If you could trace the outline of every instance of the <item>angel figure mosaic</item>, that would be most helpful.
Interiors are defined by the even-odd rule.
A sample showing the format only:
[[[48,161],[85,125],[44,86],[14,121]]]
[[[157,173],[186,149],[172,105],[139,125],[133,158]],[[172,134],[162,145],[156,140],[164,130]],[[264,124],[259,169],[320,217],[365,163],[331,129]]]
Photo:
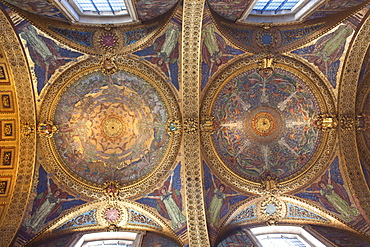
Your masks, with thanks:
[[[45,223],[59,216],[62,211],[66,209],[62,203],[76,201],[72,204],[81,204],[84,202],[73,197],[66,192],[61,189],[54,183],[53,184],[49,174],[46,174],[46,183],[45,190],[38,194],[34,200],[33,207],[31,213],[31,217],[26,221],[25,225],[28,232],[38,232]],[[41,188],[40,184],[39,186],[40,190]]]
[[[182,197],[180,191],[180,176],[179,172],[180,170],[180,164],[175,170],[175,172],[170,171],[170,178],[158,189],[157,189],[152,193],[148,195],[144,195],[144,198],[137,201],[151,206],[157,209],[160,214],[164,217],[170,220],[173,228],[176,229],[180,229],[186,225],[186,218],[182,212]]]
[[[343,217],[345,221],[349,222],[359,215],[359,210],[351,205],[350,199],[348,194],[343,186],[342,178],[339,172],[338,165],[338,157],[333,162],[330,169],[321,178],[321,180],[314,184],[310,187],[303,193],[297,194],[298,196],[313,200],[318,201],[329,210],[340,213],[339,214]]]

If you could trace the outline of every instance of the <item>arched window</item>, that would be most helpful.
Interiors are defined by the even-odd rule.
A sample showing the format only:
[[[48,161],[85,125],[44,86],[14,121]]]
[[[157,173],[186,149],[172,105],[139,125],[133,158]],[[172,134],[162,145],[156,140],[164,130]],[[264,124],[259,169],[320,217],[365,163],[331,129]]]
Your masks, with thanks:
[[[132,0],[61,0],[56,2],[64,11],[68,15],[72,22],[76,23],[87,24],[118,24],[134,22],[138,22],[138,19]]]

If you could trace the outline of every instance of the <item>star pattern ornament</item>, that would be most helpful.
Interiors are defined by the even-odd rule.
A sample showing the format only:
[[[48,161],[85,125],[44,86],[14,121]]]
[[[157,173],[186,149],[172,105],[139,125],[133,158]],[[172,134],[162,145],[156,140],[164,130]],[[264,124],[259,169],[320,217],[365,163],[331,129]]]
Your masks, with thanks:
[[[270,196],[260,203],[262,204],[259,205],[259,210],[258,211],[260,216],[268,225],[275,224],[276,224],[278,219],[283,218],[286,213],[286,205],[275,197],[274,196]]]
[[[109,30],[102,33],[99,38],[99,46],[103,49],[109,52],[114,52],[114,51],[117,47],[119,42],[119,38],[117,36],[113,31]]]
[[[120,209],[114,206],[110,206],[112,207],[108,207],[101,213],[103,214],[103,218],[111,224],[116,223],[118,223],[122,217],[122,214]]]

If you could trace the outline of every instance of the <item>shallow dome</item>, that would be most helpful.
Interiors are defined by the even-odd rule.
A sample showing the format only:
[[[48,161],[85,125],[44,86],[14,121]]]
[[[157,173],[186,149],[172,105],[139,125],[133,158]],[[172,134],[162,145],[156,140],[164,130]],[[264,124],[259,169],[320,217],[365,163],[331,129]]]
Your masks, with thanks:
[[[236,76],[222,87],[217,96],[212,107],[212,114],[215,118],[216,130],[212,136],[213,144],[222,161],[233,171],[244,178],[257,181],[263,172],[270,172],[277,178],[282,179],[293,174],[305,166],[315,153],[321,137],[320,132],[314,125],[314,119],[320,112],[320,108],[315,96],[309,87],[301,79],[286,71],[277,68],[272,75],[259,74],[257,70],[249,70]]]
[[[166,132],[166,125],[168,117],[165,105],[151,84],[132,74],[120,71],[114,75],[110,76],[104,75],[98,71],[77,78],[62,94],[56,108],[54,123],[59,127],[59,131],[54,137],[54,142],[60,158],[72,171],[90,182],[101,184],[108,180],[118,180],[125,183],[133,181],[152,171],[154,167],[161,159],[168,141],[168,136]]]

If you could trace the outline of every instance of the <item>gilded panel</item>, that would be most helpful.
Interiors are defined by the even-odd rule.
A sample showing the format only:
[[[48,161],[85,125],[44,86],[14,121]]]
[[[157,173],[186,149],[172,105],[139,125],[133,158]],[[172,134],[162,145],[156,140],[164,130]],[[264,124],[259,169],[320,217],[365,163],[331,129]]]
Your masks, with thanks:
[[[15,120],[13,119],[0,119],[0,141],[15,141],[16,139],[16,127]]]
[[[10,176],[0,176],[0,197],[6,197],[8,196],[11,184],[12,177]]]
[[[15,113],[15,108],[13,95],[12,91],[0,91],[0,113]]]
[[[0,84],[9,84],[10,82],[9,75],[8,77],[7,65],[4,63],[0,63]]]

